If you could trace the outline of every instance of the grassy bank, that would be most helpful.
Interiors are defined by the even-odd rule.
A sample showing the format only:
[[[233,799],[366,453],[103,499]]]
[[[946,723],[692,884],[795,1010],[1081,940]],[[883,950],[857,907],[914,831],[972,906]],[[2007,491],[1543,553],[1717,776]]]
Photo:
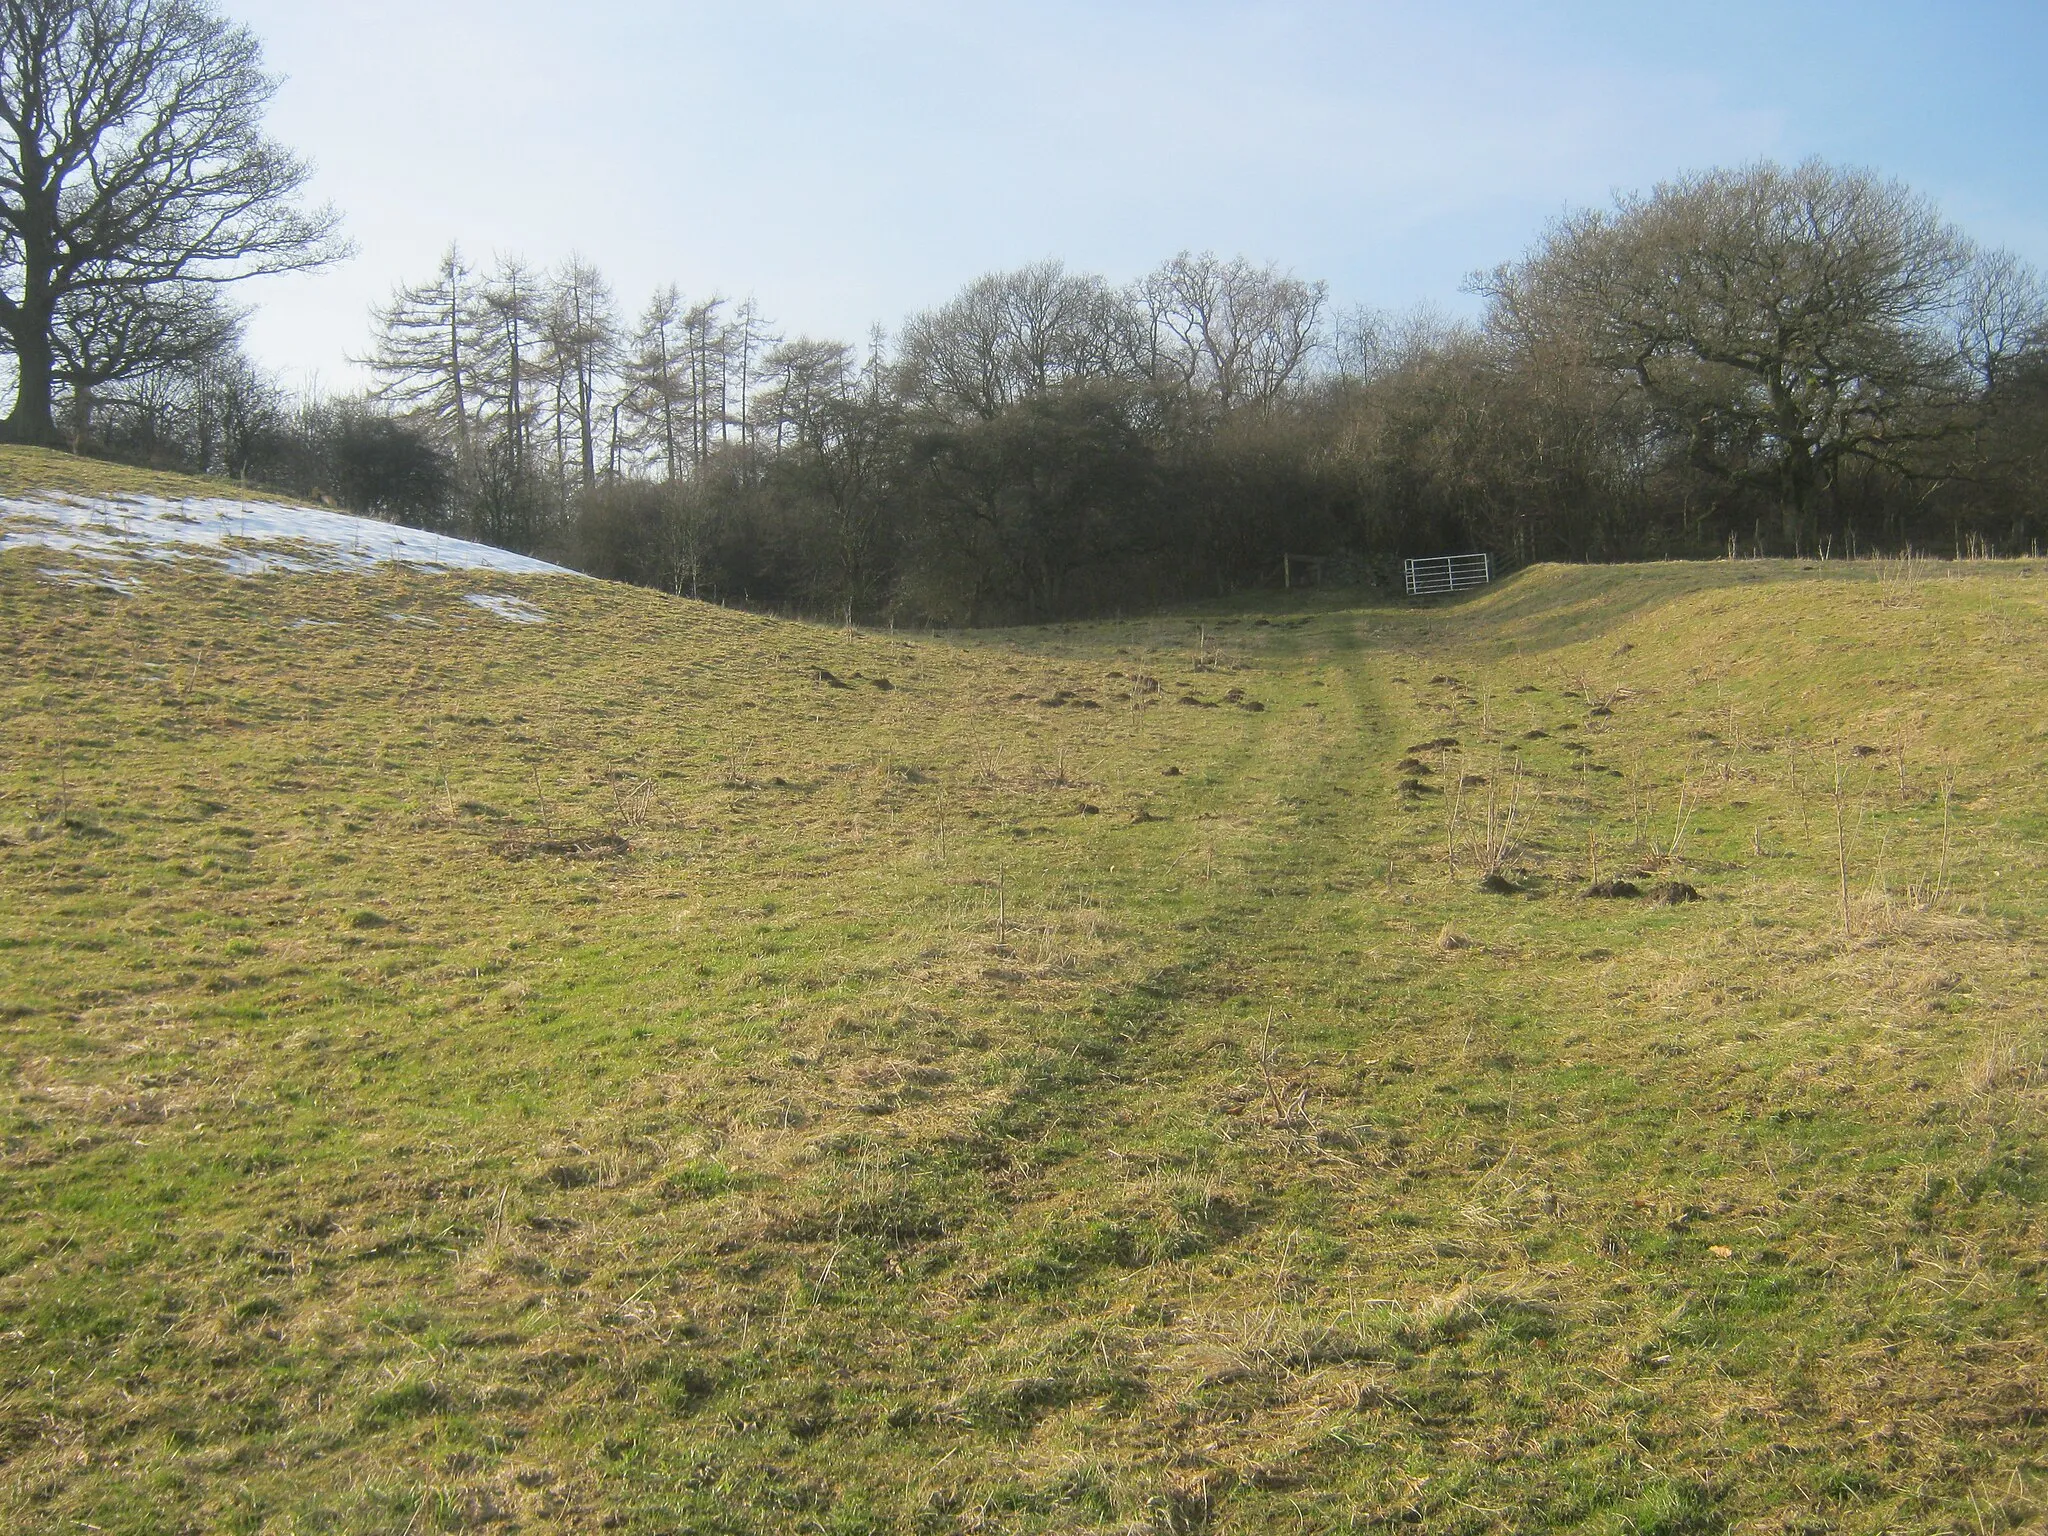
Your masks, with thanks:
[[[9,1072],[0,1195],[0,1510],[12,1529],[320,1531],[1995,1531],[2044,1517],[2042,951],[2047,574],[2035,566],[1536,568],[1459,607],[1250,612],[955,638],[830,632],[570,578],[219,576],[165,566],[130,595],[44,577],[35,550],[0,553],[0,1042]],[[1581,895],[1611,880],[1697,890],[1697,902]],[[465,599],[517,594],[549,622],[509,624]]]

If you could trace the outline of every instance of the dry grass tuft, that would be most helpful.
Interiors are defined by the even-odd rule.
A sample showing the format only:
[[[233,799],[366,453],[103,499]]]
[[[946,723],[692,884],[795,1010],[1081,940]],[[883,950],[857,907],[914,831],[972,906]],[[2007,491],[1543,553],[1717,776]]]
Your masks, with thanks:
[[[1996,1031],[1966,1063],[1962,1073],[1962,1087],[1972,1097],[1987,1098],[2028,1087],[2041,1079],[2043,1065],[2040,1049],[2026,1047],[2018,1037],[2005,1031]]]

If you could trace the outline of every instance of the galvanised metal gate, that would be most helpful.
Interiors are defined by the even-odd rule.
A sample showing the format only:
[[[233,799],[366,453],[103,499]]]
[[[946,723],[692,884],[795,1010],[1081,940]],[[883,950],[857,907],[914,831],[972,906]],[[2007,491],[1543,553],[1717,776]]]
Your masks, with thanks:
[[[1453,592],[1486,584],[1492,579],[1490,554],[1474,554],[1405,559],[1403,564],[1407,595],[1427,595]]]

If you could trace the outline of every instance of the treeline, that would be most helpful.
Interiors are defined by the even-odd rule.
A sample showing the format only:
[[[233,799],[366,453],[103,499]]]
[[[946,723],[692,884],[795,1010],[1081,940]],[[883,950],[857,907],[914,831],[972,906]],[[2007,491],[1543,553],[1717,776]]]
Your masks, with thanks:
[[[1886,548],[2026,552],[2048,534],[2048,300],[2024,262],[1979,248],[1909,189],[1872,175],[1811,163],[1700,173],[1556,222],[1525,255],[1472,280],[1486,307],[1479,322],[1332,310],[1325,286],[1241,260],[1182,254],[1127,287],[1050,262],[986,277],[864,346],[778,333],[753,303],[657,292],[631,317],[588,262],[539,271],[506,259],[478,273],[452,247],[434,274],[379,309],[367,358],[380,386],[362,400],[287,403],[227,347],[98,401],[92,432],[111,451],[289,486],[387,517],[447,529],[662,589],[820,614],[986,623],[1140,607],[1282,580],[1388,578],[1400,555],[1486,549],[1506,563],[1729,553],[1842,554]]]

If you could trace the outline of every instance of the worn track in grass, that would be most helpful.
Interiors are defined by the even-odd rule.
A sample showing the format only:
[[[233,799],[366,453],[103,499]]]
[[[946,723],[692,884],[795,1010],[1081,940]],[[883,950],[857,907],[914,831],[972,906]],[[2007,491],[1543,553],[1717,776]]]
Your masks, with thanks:
[[[166,568],[129,595],[54,582],[18,551],[0,557],[0,1038],[10,1075],[0,1194],[0,1506],[10,1527],[126,1530],[1967,1531],[2021,1528],[2042,1517],[2041,768],[2048,741],[2035,682],[2048,582],[2033,566],[1538,569],[1451,609],[1325,605],[955,638],[836,634],[577,580],[490,578],[550,617],[514,626],[466,603],[479,577],[224,578]],[[1706,899],[1668,908],[1577,894],[1608,874],[1692,883]],[[1516,895],[1477,889],[1490,842]]]

